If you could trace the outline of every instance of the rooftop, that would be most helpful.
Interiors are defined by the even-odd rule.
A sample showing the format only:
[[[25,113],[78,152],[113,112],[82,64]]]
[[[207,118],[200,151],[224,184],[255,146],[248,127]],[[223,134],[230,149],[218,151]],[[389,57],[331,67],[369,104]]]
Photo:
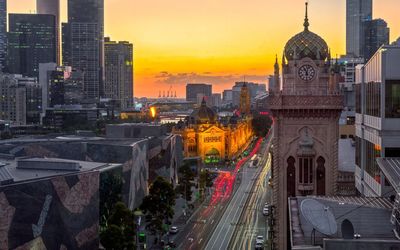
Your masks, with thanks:
[[[337,232],[329,236],[316,231],[315,234],[315,245],[323,245],[323,238],[334,239],[338,239],[343,238],[341,227],[342,223],[345,219],[349,220],[352,224],[354,228],[354,232],[361,235],[362,239],[367,240],[377,239],[392,240],[397,240],[393,232],[394,227],[390,222],[392,205],[388,199],[384,198],[345,197],[336,196],[326,197],[311,197],[302,197],[290,198],[289,205],[290,215],[291,239],[293,246],[312,246],[311,236],[314,228],[310,222],[304,217],[301,211],[301,204],[304,199],[312,199],[320,203],[332,213],[337,226]]]
[[[378,164],[385,176],[394,188],[398,194],[399,192],[400,194],[400,185],[399,187],[400,181],[400,158],[378,158],[377,161]]]
[[[117,166],[120,164],[113,164],[94,162],[70,160],[55,158],[34,158],[18,158],[11,160],[1,159],[0,168],[0,186],[20,182],[51,177],[61,175],[65,175],[77,172],[84,172],[97,170],[108,167]]]

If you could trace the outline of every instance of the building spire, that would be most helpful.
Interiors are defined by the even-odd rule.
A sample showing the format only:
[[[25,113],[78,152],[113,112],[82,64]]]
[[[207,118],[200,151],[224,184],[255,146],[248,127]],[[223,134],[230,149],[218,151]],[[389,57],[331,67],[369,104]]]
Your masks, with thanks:
[[[274,66],[274,74],[279,74],[279,66],[277,54],[276,53],[276,58]]]
[[[287,64],[286,63],[285,55],[283,52],[282,59],[282,64],[283,66]]]
[[[305,6],[305,13],[304,26],[304,30],[307,31],[308,31],[309,24],[308,15],[308,1],[306,1]]]

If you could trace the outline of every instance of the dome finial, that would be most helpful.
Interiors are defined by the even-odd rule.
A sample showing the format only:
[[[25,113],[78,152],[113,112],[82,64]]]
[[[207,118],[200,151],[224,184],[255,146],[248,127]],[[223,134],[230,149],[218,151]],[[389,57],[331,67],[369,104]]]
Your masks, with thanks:
[[[205,96],[203,96],[201,104],[201,106],[206,106],[206,100]]]
[[[306,1],[305,6],[306,10],[305,8],[305,13],[304,26],[304,30],[307,31],[308,31],[309,24],[308,17],[308,1]]]

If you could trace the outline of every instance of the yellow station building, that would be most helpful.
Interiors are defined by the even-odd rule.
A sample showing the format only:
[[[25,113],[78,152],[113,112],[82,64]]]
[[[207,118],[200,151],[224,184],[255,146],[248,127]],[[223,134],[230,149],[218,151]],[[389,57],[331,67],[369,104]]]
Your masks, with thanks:
[[[184,146],[184,157],[201,157],[204,163],[216,163],[234,158],[239,152],[250,140],[253,135],[252,124],[251,125],[252,118],[249,113],[250,111],[250,106],[249,98],[242,98],[240,110],[246,112],[240,112],[240,115],[235,114],[231,117],[226,117],[220,120],[216,112],[207,106],[205,100],[202,101],[201,106],[197,109],[187,118],[185,122],[182,121],[177,124],[173,130],[173,133],[182,135]],[[242,96],[250,95],[246,85],[242,89]]]

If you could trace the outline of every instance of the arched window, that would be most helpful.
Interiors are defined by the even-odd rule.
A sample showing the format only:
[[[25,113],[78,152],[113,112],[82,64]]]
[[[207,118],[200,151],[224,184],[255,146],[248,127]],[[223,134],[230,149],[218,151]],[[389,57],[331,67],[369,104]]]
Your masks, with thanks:
[[[299,157],[299,183],[302,184],[312,184],[313,182],[313,172],[314,166],[313,161],[314,161],[313,157]]]
[[[288,197],[295,197],[296,195],[296,174],[295,161],[294,157],[289,157],[287,161],[287,193]]]
[[[317,195],[325,195],[325,160],[324,158],[320,156],[317,160]]]

